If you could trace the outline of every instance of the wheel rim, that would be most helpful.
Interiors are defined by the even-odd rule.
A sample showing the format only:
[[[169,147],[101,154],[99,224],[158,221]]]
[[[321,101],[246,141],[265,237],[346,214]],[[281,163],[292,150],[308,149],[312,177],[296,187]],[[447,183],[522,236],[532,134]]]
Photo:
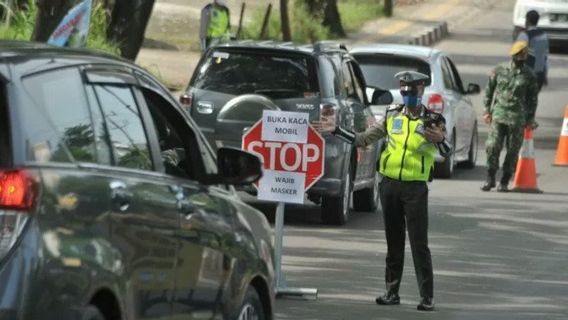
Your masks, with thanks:
[[[344,220],[347,221],[348,219],[348,215],[350,199],[350,175],[348,172],[346,176],[346,181],[343,193],[343,212]]]
[[[244,305],[239,315],[238,320],[258,320],[259,316],[257,311],[253,305],[249,303],[249,304]]]

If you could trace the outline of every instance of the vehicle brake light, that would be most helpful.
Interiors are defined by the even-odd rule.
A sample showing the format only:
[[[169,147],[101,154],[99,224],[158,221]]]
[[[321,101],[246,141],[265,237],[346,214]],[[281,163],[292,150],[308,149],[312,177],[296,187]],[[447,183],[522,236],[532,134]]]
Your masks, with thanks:
[[[442,114],[444,110],[444,101],[442,95],[438,94],[431,94],[428,100],[427,107],[430,111],[431,111]]]
[[[14,170],[12,171],[0,171],[0,208],[19,210],[28,210],[33,208],[36,194],[35,182],[22,170]]]
[[[179,100],[183,107],[189,112],[191,108],[193,97],[191,93],[184,93],[184,94],[180,96]]]

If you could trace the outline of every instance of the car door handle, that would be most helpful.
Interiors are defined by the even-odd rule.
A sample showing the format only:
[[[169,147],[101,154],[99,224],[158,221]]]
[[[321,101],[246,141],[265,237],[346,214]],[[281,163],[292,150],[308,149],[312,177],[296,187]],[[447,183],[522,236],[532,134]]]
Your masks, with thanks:
[[[110,183],[111,195],[111,200],[114,208],[120,212],[124,212],[128,210],[131,204],[132,198],[133,198],[132,194],[128,190],[126,185],[124,182],[115,180]]]

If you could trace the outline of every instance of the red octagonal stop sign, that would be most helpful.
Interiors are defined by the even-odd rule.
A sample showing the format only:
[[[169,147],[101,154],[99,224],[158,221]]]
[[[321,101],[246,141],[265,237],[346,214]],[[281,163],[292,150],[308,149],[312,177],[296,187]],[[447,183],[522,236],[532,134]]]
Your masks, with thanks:
[[[243,135],[242,144],[243,149],[260,157],[263,163],[264,170],[272,170],[293,172],[305,174],[305,190],[309,189],[318,180],[323,176],[324,170],[324,159],[325,141],[317,131],[312,127],[308,125],[307,143],[268,141],[262,141],[262,121],[259,121],[248,131]]]

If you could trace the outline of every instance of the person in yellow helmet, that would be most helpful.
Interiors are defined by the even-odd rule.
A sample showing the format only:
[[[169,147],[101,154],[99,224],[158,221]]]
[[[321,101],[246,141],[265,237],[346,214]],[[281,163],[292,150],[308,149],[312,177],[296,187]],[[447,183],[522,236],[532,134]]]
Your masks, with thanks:
[[[378,305],[400,305],[399,289],[401,281],[404,263],[405,237],[407,229],[421,298],[417,310],[430,311],[434,310],[433,293],[433,273],[431,256],[428,244],[428,188],[427,183],[431,178],[435,156],[438,152],[444,156],[451,152],[451,147],[446,138],[444,117],[440,114],[428,110],[421,102],[425,86],[430,78],[426,75],[415,71],[401,71],[394,76],[400,83],[400,90],[404,104],[392,105],[387,110],[386,117],[362,133],[349,132],[327,118],[312,123],[313,127],[320,132],[330,132],[338,138],[360,147],[369,146],[385,136],[387,147],[381,154],[377,167],[383,177],[380,186],[380,200],[382,208],[387,246],[385,277],[386,293],[375,300]]]
[[[497,192],[509,192],[508,184],[515,170],[519,152],[523,141],[523,131],[525,127],[536,128],[535,116],[538,97],[538,83],[534,74],[526,64],[528,53],[528,43],[524,41],[516,41],[510,50],[511,61],[496,67],[490,77],[486,88],[484,101],[485,111],[483,116],[485,123],[492,126],[486,142],[487,162],[488,173],[486,183],[481,187],[481,191],[489,191],[496,186],[496,174],[499,168],[499,156],[506,141],[506,154],[502,167],[502,175]]]
[[[227,0],[215,0],[203,8],[201,13],[200,30],[200,45],[203,52],[212,44],[221,41],[230,40],[230,12],[227,4]]]

